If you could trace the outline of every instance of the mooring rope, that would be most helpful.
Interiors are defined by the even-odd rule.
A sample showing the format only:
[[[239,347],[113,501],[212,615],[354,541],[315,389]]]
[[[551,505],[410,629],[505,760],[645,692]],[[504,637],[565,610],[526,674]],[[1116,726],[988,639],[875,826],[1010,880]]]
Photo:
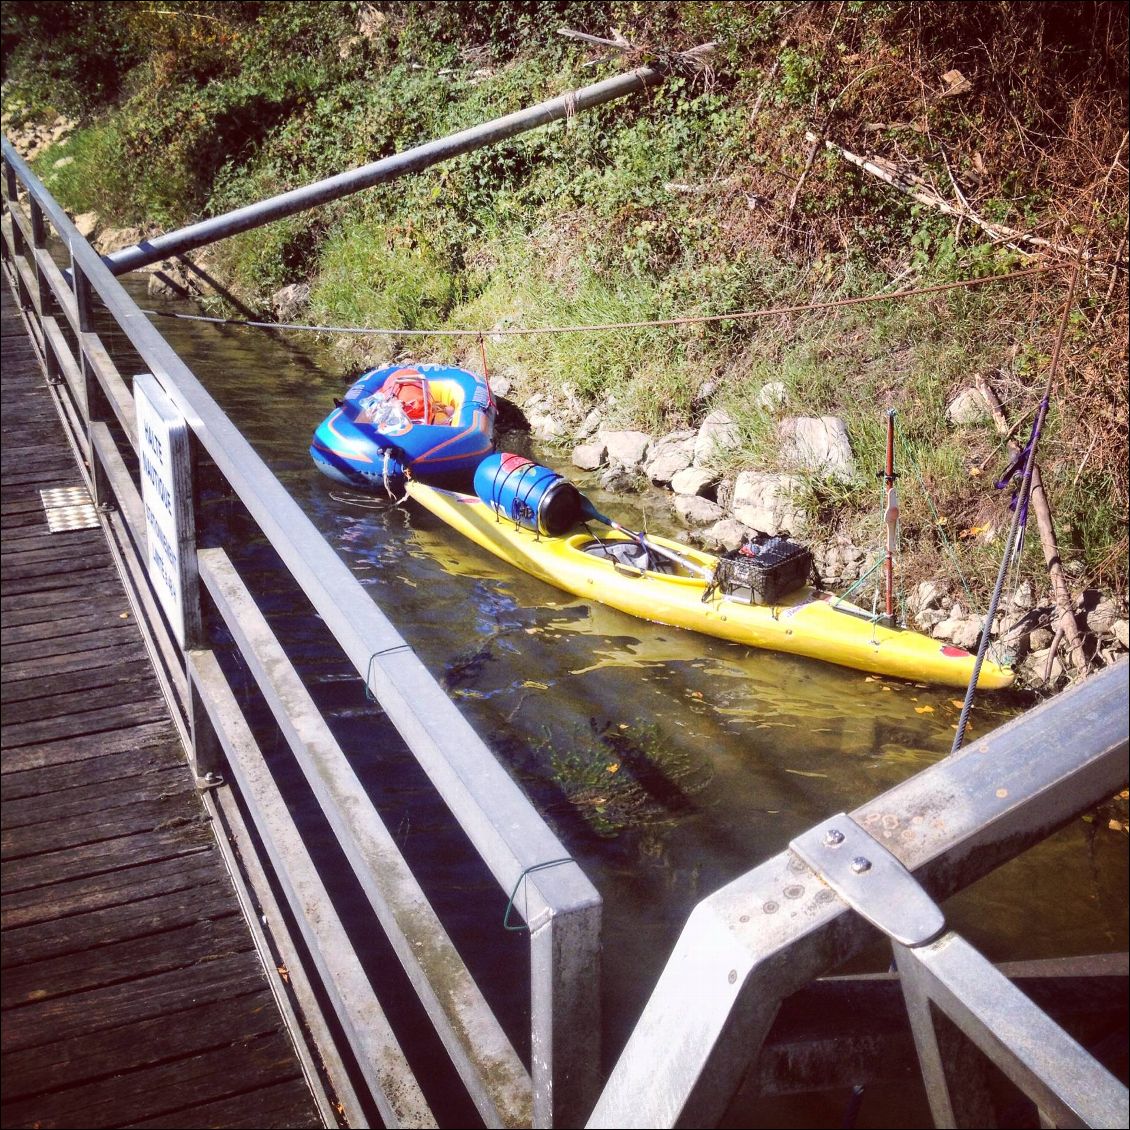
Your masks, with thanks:
[[[672,327],[744,320],[847,307],[939,293],[1017,279],[1061,269],[1060,265],[1048,265],[1004,274],[969,279],[922,288],[908,289],[887,294],[875,294],[853,298],[710,315],[690,315],[664,319],[538,327],[499,327],[487,329],[412,329],[299,324],[192,315],[148,309],[144,313],[154,316],[249,328],[363,335],[438,337],[524,336],[542,334],[597,332],[632,329]]]

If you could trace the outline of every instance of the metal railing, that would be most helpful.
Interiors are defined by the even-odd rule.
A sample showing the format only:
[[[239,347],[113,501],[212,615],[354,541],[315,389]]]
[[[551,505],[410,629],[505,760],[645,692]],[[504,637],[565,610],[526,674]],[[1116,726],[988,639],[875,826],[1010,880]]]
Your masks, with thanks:
[[[927,999],[949,1016],[1056,1125],[1126,1126],[1128,1091],[953,933],[942,934],[945,920],[934,902],[962,889],[1119,790],[1127,781],[1128,716],[1125,660],[1008,724],[848,814],[831,818],[794,840],[790,848],[729,884],[696,906],[598,1102],[589,1127],[714,1126],[759,1055],[783,1000],[841,964],[875,938],[875,927],[893,943],[936,1125],[987,1126],[982,1110],[971,1118],[957,1117],[951,1089],[955,1042],[939,1050]],[[968,1110],[974,1080],[966,1071],[960,1088]]]
[[[257,839],[289,905],[275,916],[274,929],[293,915],[297,937],[280,940],[297,996],[314,1013],[320,1053],[350,1124],[364,1125],[374,1104],[388,1125],[434,1125],[430,1107],[326,892],[213,648],[217,630],[230,632],[480,1116],[487,1125],[578,1125],[591,1108],[599,1086],[599,895],[550,829],[350,571],[5,140],[4,257],[93,497],[149,635],[150,649],[203,785],[238,842],[240,855],[255,860]],[[270,544],[371,694],[398,731],[503,893],[524,892],[513,904],[529,928],[530,1063],[526,1067],[482,993],[227,553],[214,547],[198,553],[199,589],[209,594],[215,615],[190,608],[183,648],[171,630],[147,576],[146,515],[136,461],[141,457],[134,396],[96,326],[114,326],[185,422],[195,462],[210,461]],[[344,1033],[365,1085],[333,1054],[329,1031],[336,1024]],[[264,908],[275,904],[265,873],[253,862],[254,897]],[[305,947],[322,990],[300,983]],[[334,1016],[318,1021],[318,992],[327,993]],[[208,535],[208,516],[196,506],[196,540]],[[55,263],[53,237],[67,250],[68,271]],[[255,829],[251,835],[234,800],[233,783]]]
[[[934,1019],[939,1009],[1034,1099],[1046,1123],[1100,1125],[1125,1123],[1126,1091],[945,926],[934,901],[958,891],[1119,789],[1127,779],[1126,666],[1104,672],[856,810],[824,822],[783,852],[709,897],[696,908],[602,1094],[599,1064],[599,895],[565,850],[342,562],[5,141],[3,238],[6,268],[17,286],[32,334],[137,605],[151,628],[150,647],[208,799],[237,840],[251,922],[263,914],[346,1121],[363,1126],[373,1106],[388,1125],[434,1125],[435,1117],[334,903],[213,644],[219,630],[230,636],[481,1118],[489,1125],[712,1126],[763,1049],[783,999],[847,960],[880,931],[892,940],[931,1103],[938,1125],[983,1125],[968,1074],[953,1088],[954,1034]],[[106,321],[118,328],[184,420],[197,462],[210,460],[332,634],[343,656],[383,708],[503,892],[526,891],[516,906],[530,926],[530,1048],[528,1069],[499,1023],[230,555],[216,546],[195,553],[198,584],[182,647],[167,623],[146,574],[146,518],[135,458],[140,449],[133,394],[95,327]],[[55,263],[51,232],[67,251],[69,270]],[[206,513],[193,513],[198,541],[209,531]],[[344,1039],[353,1068],[334,1052]],[[335,1115],[322,1095],[327,1125]]]

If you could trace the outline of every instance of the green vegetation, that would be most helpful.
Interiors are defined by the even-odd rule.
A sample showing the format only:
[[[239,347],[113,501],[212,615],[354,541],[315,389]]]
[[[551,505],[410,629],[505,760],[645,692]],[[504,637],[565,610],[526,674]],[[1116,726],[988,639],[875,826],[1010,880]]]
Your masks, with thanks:
[[[12,3],[2,12],[6,129],[68,113],[81,127],[35,162],[51,189],[73,212],[96,210],[110,222],[176,227],[457,131],[648,61],[672,68],[671,78],[647,95],[611,104],[326,207],[224,242],[212,262],[243,301],[265,310],[281,285],[311,283],[311,321],[414,329],[555,326],[697,318],[885,293],[1066,262],[1056,247],[1088,245],[1095,259],[1084,274],[1041,457],[1065,555],[1083,581],[1126,591],[1126,431],[1127,7],[1113,2],[827,3],[310,3],[120,2]],[[978,375],[989,378],[1013,421],[1025,421],[1039,401],[1067,285],[1063,272],[864,306],[658,328],[504,337],[489,344],[490,364],[527,393],[568,387],[584,404],[604,404],[608,421],[657,431],[694,422],[712,407],[727,407],[747,438],[734,466],[773,466],[777,413],[755,407],[762,386],[782,382],[787,412],[844,416],[862,469],[853,484],[809,483],[812,505],[843,529],[873,517],[884,408],[897,407],[910,461],[937,508],[904,491],[904,527],[929,570],[945,533],[984,527],[1001,508],[991,484],[1004,446],[990,423],[954,428],[945,406]],[[811,130],[858,154],[883,157],[902,178],[982,220],[1041,237],[1044,244],[996,238],[971,217],[955,219],[808,143]],[[615,27],[636,49],[620,54],[561,38],[560,26],[607,37]],[[343,354],[421,347],[419,338],[342,339]],[[989,577],[989,550],[972,537],[961,545],[970,572]],[[709,65],[690,65],[675,53],[716,39]],[[425,352],[460,357],[458,339],[435,338]]]
[[[673,821],[694,807],[692,797],[708,785],[712,775],[704,764],[695,764],[686,753],[675,750],[662,740],[657,725],[638,721],[616,725],[592,723],[588,731],[580,731],[564,742],[547,740],[541,744],[541,754],[548,759],[549,778],[568,804],[599,836],[612,836],[629,828]]]

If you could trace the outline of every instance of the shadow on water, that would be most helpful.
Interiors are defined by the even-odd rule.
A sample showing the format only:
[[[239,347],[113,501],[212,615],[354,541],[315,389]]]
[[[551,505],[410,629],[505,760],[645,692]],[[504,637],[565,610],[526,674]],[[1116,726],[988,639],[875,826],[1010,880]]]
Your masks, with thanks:
[[[750,649],[643,622],[564,594],[507,567],[415,507],[344,491],[316,472],[307,454],[311,432],[350,381],[314,335],[288,335],[285,347],[254,330],[162,319],[158,325],[540,809],[605,898],[605,1061],[614,1062],[693,905],[719,887],[783,849],[791,838],[833,812],[848,811],[946,755],[961,707],[961,692],[884,679],[807,660]],[[323,630],[289,586],[278,581],[256,531],[233,516],[224,541],[256,582],[258,597],[406,854],[499,1011],[516,1047],[528,1055],[527,991],[513,992],[524,963],[524,943],[500,928],[506,897],[470,858],[463,834],[452,830],[425,779],[353,672],[333,658]],[[1125,837],[1079,821],[946,905],[950,923],[996,961],[1114,951],[1127,948]],[[597,501],[632,525],[662,530],[674,524],[660,495]],[[802,1104],[792,1116],[775,1105],[741,1115],[746,1126],[839,1124],[839,1117]],[[1000,696],[977,703],[971,735],[984,734],[1022,709],[1017,697]],[[879,948],[856,966],[883,969],[890,956]],[[868,1114],[865,1106],[857,1125],[882,1125],[889,1114]]]

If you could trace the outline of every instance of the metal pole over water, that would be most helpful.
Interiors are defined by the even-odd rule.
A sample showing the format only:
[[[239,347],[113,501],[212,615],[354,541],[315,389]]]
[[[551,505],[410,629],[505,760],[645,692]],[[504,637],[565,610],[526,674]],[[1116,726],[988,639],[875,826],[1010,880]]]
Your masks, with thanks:
[[[103,259],[113,274],[119,275],[365,189],[426,168],[459,155],[485,147],[534,128],[657,85],[667,76],[663,70],[645,66],[423,145],[346,172],[191,225],[110,254]]]

